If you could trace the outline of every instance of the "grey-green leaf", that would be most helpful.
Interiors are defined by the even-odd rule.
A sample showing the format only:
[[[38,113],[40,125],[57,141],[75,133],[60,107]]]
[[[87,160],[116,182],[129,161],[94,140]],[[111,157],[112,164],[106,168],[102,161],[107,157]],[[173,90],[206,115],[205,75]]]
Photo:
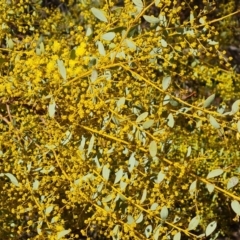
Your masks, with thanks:
[[[172,113],[170,113],[167,118],[167,125],[172,128],[173,128],[175,122],[173,117]]]
[[[110,174],[110,170],[107,165],[104,165],[103,167],[102,174],[103,178],[107,181],[108,181]]]
[[[63,237],[71,232],[70,228],[69,230],[63,230],[57,233],[57,240],[61,239]]]
[[[99,19],[99,20],[104,22],[108,22],[106,15],[106,13],[102,10],[94,7],[90,9],[94,16]]]
[[[115,32],[108,32],[104,34],[103,34],[101,38],[104,40],[109,41],[113,40],[114,39],[116,35]]]
[[[209,119],[210,123],[214,128],[219,129],[220,127],[220,125],[215,118],[211,115],[210,114]]]
[[[233,200],[231,203],[232,210],[239,216],[240,216],[240,205],[238,201],[237,200]]]
[[[10,179],[11,183],[18,187],[19,187],[19,183],[15,176],[10,173],[5,173],[6,176]]]
[[[154,24],[158,23],[160,20],[160,19],[153,16],[151,16],[143,15],[143,18],[148,22]]]
[[[66,70],[64,64],[64,62],[63,61],[58,59],[57,61],[58,69],[60,74],[64,80],[65,82],[67,79]]]
[[[118,183],[121,179],[123,175],[123,169],[119,169],[118,172],[115,173],[116,177],[114,183],[114,184]]]
[[[145,235],[148,239],[149,238],[152,232],[152,225],[148,225],[145,230]]]
[[[171,76],[166,76],[164,77],[163,78],[162,83],[162,87],[164,91],[167,90],[170,85],[171,81]]]
[[[215,98],[215,94],[213,94],[210,96],[204,101],[203,106],[205,108],[207,108],[209,105],[210,107],[210,105],[213,101]]]
[[[160,215],[161,219],[166,220],[168,216],[169,212],[168,213],[168,208],[166,206],[162,206],[164,207],[161,209]]]
[[[233,188],[233,187],[237,185],[239,181],[238,177],[234,176],[230,178],[227,184],[227,189]]]
[[[212,232],[216,229],[217,225],[217,223],[218,222],[214,221],[210,223],[209,223],[206,229],[206,237],[212,234]]]
[[[156,140],[155,142],[154,140],[150,142],[149,146],[149,150],[151,157],[155,157],[157,153],[157,145]]]
[[[207,176],[207,179],[213,178],[218,176],[222,174],[224,172],[223,169],[215,169],[210,172],[209,173]]]
[[[194,217],[190,222],[188,226],[188,230],[191,231],[191,230],[195,230],[198,225],[199,225],[200,221],[200,216],[198,215]]]
[[[174,235],[173,240],[180,240],[181,238],[181,232],[178,232]]]

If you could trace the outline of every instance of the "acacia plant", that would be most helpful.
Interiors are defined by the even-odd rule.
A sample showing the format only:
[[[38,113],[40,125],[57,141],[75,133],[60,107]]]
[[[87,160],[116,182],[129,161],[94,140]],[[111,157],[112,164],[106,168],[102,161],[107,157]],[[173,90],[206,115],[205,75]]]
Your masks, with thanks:
[[[46,8],[37,0],[3,1],[0,10],[1,15],[0,84],[0,235],[0,239],[20,239],[24,236],[30,239],[78,239],[82,234],[90,238],[91,234],[115,240],[124,239],[188,239],[203,238],[216,239],[218,235],[230,235],[228,226],[239,221],[240,210],[239,161],[239,139],[240,125],[239,102],[239,76],[235,71],[225,50],[227,42],[232,36],[228,26],[235,24],[234,0],[229,1],[229,8],[220,3],[218,7],[214,1],[143,0],[125,0],[123,4],[115,1],[69,1],[64,6],[64,12],[53,6]],[[220,14],[224,7],[224,15]]]

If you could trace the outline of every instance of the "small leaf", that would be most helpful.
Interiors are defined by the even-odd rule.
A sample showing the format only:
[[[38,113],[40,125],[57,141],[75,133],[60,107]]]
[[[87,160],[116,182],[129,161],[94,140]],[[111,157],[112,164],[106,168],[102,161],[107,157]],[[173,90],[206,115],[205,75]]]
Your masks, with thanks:
[[[210,172],[209,173],[207,176],[207,179],[213,178],[218,176],[222,174],[224,172],[223,169],[215,169]]]
[[[71,139],[72,138],[72,134],[68,129],[65,134],[66,136],[61,142],[62,145],[66,145]]]
[[[150,208],[150,210],[155,211],[157,209],[158,205],[158,203],[153,203]]]
[[[175,122],[173,117],[172,113],[170,113],[167,118],[167,125],[172,128],[173,128]]]
[[[218,123],[214,117],[210,115],[209,118],[210,123],[214,128],[219,129],[220,127],[219,123]]]
[[[147,120],[147,121],[142,124],[144,125],[142,125],[144,129],[148,129],[149,128],[154,124],[154,120],[150,119],[151,120]]]
[[[118,183],[121,179],[123,175],[123,169],[119,169],[118,172],[115,173],[116,177],[114,183],[114,184]]]
[[[47,215],[51,213],[53,209],[53,205],[49,206],[45,209],[45,214]]]
[[[159,18],[157,18],[153,16],[151,16],[143,15],[143,18],[148,22],[154,24],[158,23],[160,21]]]
[[[213,94],[210,96],[204,101],[203,106],[205,108],[207,108],[209,105],[210,107],[210,105],[215,98],[215,94]]]
[[[130,224],[134,223],[135,222],[134,218],[130,215],[128,215],[127,218],[127,223]]]
[[[214,221],[210,223],[209,223],[206,229],[206,237],[212,234],[212,232],[216,229],[217,225],[217,223],[218,222]]]
[[[137,47],[135,43],[131,40],[130,39],[126,39],[125,42],[128,48],[134,51],[136,51]]]
[[[143,215],[144,217],[143,213],[140,213],[136,220],[136,223],[139,223],[143,221]]]
[[[63,237],[71,232],[70,228],[69,230],[63,230],[57,233],[57,240],[61,239]]]
[[[191,230],[195,230],[198,225],[199,225],[200,221],[200,216],[198,215],[194,217],[190,222],[188,226],[188,230],[191,231]]]
[[[140,204],[141,204],[146,200],[147,192],[147,191],[145,188],[143,191],[142,199],[141,197]]]
[[[108,181],[110,174],[110,170],[107,165],[104,165],[103,167],[102,174],[103,178],[107,181]]]
[[[161,0],[154,0],[156,8],[158,6]]]
[[[238,177],[234,176],[230,178],[227,184],[227,189],[229,189],[237,185],[239,181]]]
[[[89,143],[87,155],[88,157],[89,155],[92,151],[94,145],[95,137],[93,134],[92,136]]]
[[[106,54],[104,46],[101,41],[97,41],[98,50],[100,54],[100,55],[105,56]]]
[[[104,40],[109,41],[113,40],[115,38],[116,34],[113,32],[109,32],[104,34],[103,34],[101,38]]]
[[[192,150],[191,146],[189,146],[187,152],[186,157],[189,157],[191,154],[191,150]]]
[[[231,114],[234,114],[238,112],[239,110],[239,108],[240,100],[235,101],[232,105],[232,109]]]
[[[169,212],[167,207],[166,206],[162,206],[164,207],[161,209],[160,215],[161,219],[166,220],[168,216]]]
[[[197,184],[197,180],[196,180],[192,182],[189,188],[189,192],[192,197],[196,191]]]
[[[125,97],[121,97],[117,102],[116,104],[118,108],[119,108],[125,104],[125,99],[126,101]]]
[[[48,107],[48,113],[50,118],[53,118],[55,115],[56,110],[55,107],[56,109],[56,104],[54,100],[55,99],[52,99]]]
[[[159,184],[160,183],[162,182],[165,177],[165,176],[164,172],[163,174],[161,170],[158,174],[157,178],[158,179],[154,181]]]
[[[164,77],[163,78],[162,83],[162,87],[164,91],[167,90],[170,85],[171,81],[171,76],[166,76]],[[170,101],[170,96],[169,99]]]
[[[90,78],[92,83],[96,81],[98,77],[98,73],[97,70],[93,69],[92,73]]]
[[[210,194],[211,193],[214,191],[215,187],[215,185],[210,183],[207,183],[206,186]]]
[[[57,61],[58,69],[60,74],[64,80],[65,82],[67,79],[66,71],[63,61],[58,59]]]
[[[130,173],[131,173],[135,165],[136,160],[135,159],[134,154],[135,156],[135,152],[133,153],[132,153],[129,159],[128,165],[128,169]]]
[[[15,176],[10,173],[5,173],[6,176],[10,179],[11,183],[18,187],[19,185],[19,183]]]
[[[108,22],[107,18],[106,17],[106,13],[102,10],[94,7],[90,9],[94,16],[99,19],[99,20],[104,22]]]
[[[147,112],[145,112],[141,114],[137,117],[136,122],[138,123],[142,121],[147,117],[149,113]]]
[[[40,182],[38,180],[34,180],[33,184],[33,188],[31,189],[35,190],[39,190],[38,189]]]
[[[164,48],[168,46],[167,42],[163,39],[162,38],[160,42],[162,46],[163,48],[164,46]]]
[[[181,232],[178,232],[174,235],[173,240],[180,240],[181,238]]]
[[[148,239],[149,238],[152,232],[152,225],[148,225],[145,230],[145,235]]]
[[[114,198],[114,195],[112,194],[110,194],[102,199],[102,203],[106,203],[110,201]]]
[[[238,201],[237,200],[233,200],[231,203],[232,210],[239,216],[240,216],[240,205]]]
[[[237,125],[237,129],[239,133],[240,131],[240,120],[238,120]]]
[[[149,151],[152,158],[156,156],[157,152],[157,145],[156,140],[155,142],[154,140],[150,142],[149,147]]]

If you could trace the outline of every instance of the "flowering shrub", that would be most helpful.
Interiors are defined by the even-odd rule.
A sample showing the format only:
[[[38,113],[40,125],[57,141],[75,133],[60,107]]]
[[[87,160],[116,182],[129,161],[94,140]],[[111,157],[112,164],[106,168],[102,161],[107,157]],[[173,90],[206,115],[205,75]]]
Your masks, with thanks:
[[[215,240],[219,234],[229,234],[227,226],[237,220],[240,214],[239,179],[239,135],[240,129],[239,100],[239,76],[231,65],[231,57],[227,57],[224,47],[231,35],[226,26],[235,15],[226,8],[226,15],[213,18],[216,7],[213,1],[200,1],[201,10],[194,2],[162,0],[149,1],[127,0],[121,5],[111,1],[69,1],[65,12],[55,8],[42,8],[40,1],[15,1],[4,1],[1,8],[0,91],[0,132],[0,184],[1,188],[0,203],[0,239],[20,239],[24,234],[33,239],[77,239],[81,235],[89,236],[95,231],[99,236],[114,239],[189,239],[210,237]]]

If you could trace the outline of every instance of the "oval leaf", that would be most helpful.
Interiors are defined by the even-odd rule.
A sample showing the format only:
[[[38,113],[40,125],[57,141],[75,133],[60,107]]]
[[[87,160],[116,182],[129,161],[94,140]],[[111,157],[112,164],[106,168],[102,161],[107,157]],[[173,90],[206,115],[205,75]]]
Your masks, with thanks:
[[[98,41],[97,44],[99,53],[101,54],[99,55],[105,56],[106,54],[104,46],[101,41]]]
[[[237,200],[233,200],[231,203],[232,210],[239,216],[240,216],[240,205],[238,201]]]
[[[129,48],[134,51],[136,51],[137,48],[135,43],[131,40],[130,39],[126,39],[125,42],[128,48]]]
[[[142,124],[144,125],[142,125],[144,129],[148,129],[149,128],[154,124],[154,120],[150,119],[151,120],[147,120],[147,121]]]
[[[33,184],[33,188],[31,189],[35,190],[39,190],[38,189],[40,182],[38,180],[34,180]]]
[[[135,159],[134,155],[136,154],[134,153],[132,153],[129,159],[128,165],[128,169],[130,173],[131,173],[135,165],[136,160]]]
[[[239,110],[240,100],[235,101],[232,105],[232,109],[231,114],[234,114],[238,112]]]
[[[158,205],[158,203],[153,203],[150,208],[150,210],[154,211],[155,210],[157,209]]]
[[[238,177],[232,176],[234,177],[230,178],[227,184],[227,189],[229,189],[237,185],[239,181]]]
[[[171,82],[171,76],[167,76],[163,77],[162,83],[162,87],[164,91],[167,90],[167,89],[169,86]],[[170,97],[169,98],[170,100]]]
[[[148,112],[145,112],[141,114],[137,117],[136,122],[138,123],[142,121],[148,116]]]
[[[19,185],[19,183],[15,176],[10,173],[5,173],[6,176],[10,179],[11,183],[18,187]]]
[[[143,213],[140,213],[136,220],[136,223],[139,223],[143,221]]]
[[[94,145],[95,137],[93,134],[92,136],[89,143],[88,149],[87,156],[91,153],[92,150]]]
[[[164,172],[163,174],[161,170],[158,174],[157,178],[158,179],[154,181],[159,184],[160,183],[162,182],[165,177],[165,176]]]
[[[149,238],[152,232],[152,225],[148,225],[145,230],[145,235],[148,239]]]
[[[113,32],[110,32],[103,34],[101,38],[104,40],[109,41],[113,40],[116,34]]]
[[[103,167],[102,174],[103,178],[107,181],[108,181],[110,173],[110,170],[107,165],[104,165]]]
[[[209,173],[207,176],[207,179],[216,177],[220,175],[224,172],[223,169],[215,169],[210,172]]]
[[[181,232],[178,232],[174,235],[173,240],[180,240],[181,238]]]
[[[213,94],[210,96],[204,101],[203,106],[205,108],[207,108],[209,105],[210,107],[210,105],[215,98],[215,94]]]
[[[143,194],[140,201],[141,205],[146,199],[147,193],[147,191],[145,188],[143,191]]]
[[[63,237],[71,232],[70,228],[69,230],[63,230],[57,233],[57,240],[61,239]]]
[[[215,185],[210,183],[207,183],[206,186],[207,190],[208,188],[209,193],[212,193],[214,191]]]
[[[191,231],[191,230],[195,230],[198,225],[199,225],[200,221],[200,216],[198,215],[194,217],[190,222],[188,226],[188,230]]]
[[[116,177],[114,183],[114,184],[118,183],[121,179],[123,175],[123,169],[119,169],[118,172],[115,173]]]
[[[53,205],[49,206],[45,209],[45,214],[47,215],[51,213],[53,209]]]
[[[151,141],[149,145],[149,151],[152,158],[156,156],[157,152],[157,143],[155,141]]]
[[[189,188],[189,192],[192,197],[195,193],[197,185],[197,180],[193,181],[195,182],[192,182]]]
[[[170,113],[167,118],[168,122],[167,120],[167,125],[172,128],[173,128],[175,122],[173,117],[172,113]]]
[[[148,22],[154,24],[158,23],[160,20],[161,19],[155,18],[157,17],[151,16],[143,15],[143,18]]]
[[[94,16],[99,19],[99,20],[104,22],[108,22],[107,18],[106,17],[106,13],[102,10],[94,7],[90,9]]]
[[[163,48],[164,46],[164,48],[168,46],[167,42],[163,39],[162,38],[160,42],[162,46]]]
[[[217,223],[218,222],[214,221],[209,224],[208,225],[206,229],[206,237],[212,234],[212,232],[216,229],[217,225]]]
[[[48,107],[48,113],[50,118],[53,118],[55,115],[56,110],[55,107],[56,109],[56,104],[54,100],[52,99]]]
[[[165,205],[161,210],[160,215],[161,219],[166,220],[168,216],[169,212],[168,213],[168,209]]]
[[[60,74],[64,80],[65,82],[67,78],[66,71],[63,61],[58,59],[57,61],[58,69]]]
[[[210,123],[214,128],[219,129],[220,127],[220,125],[213,116],[210,115],[209,118]]]

